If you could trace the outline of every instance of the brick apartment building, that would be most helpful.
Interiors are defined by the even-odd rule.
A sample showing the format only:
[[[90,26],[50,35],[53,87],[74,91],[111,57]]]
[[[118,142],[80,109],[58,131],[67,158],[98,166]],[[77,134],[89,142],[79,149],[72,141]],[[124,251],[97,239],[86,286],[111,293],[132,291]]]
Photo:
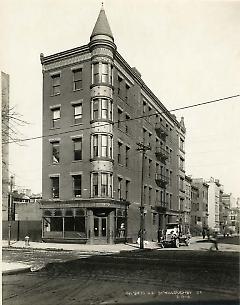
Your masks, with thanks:
[[[130,240],[136,241],[139,229],[140,219],[142,153],[137,150],[137,142],[151,145],[151,150],[147,151],[144,163],[143,193],[145,222],[145,240],[157,240],[159,230],[164,228],[166,222],[180,221],[185,189],[184,185],[185,173],[184,167],[185,159],[184,145],[185,139],[185,130],[183,117],[179,123],[145,84],[136,68],[132,68],[119,54],[103,8],[102,7],[90,38],[90,42],[86,45],[48,56],[41,55],[43,75],[43,167],[42,186],[43,195],[42,204],[42,240],[67,241],[89,243],[115,243]]]
[[[191,186],[192,188],[192,203],[191,216],[192,222],[191,220],[192,226],[198,225],[200,229],[201,228],[207,228],[208,226],[208,219],[209,215],[208,206],[208,189],[209,187],[207,183],[201,178],[192,178]]]

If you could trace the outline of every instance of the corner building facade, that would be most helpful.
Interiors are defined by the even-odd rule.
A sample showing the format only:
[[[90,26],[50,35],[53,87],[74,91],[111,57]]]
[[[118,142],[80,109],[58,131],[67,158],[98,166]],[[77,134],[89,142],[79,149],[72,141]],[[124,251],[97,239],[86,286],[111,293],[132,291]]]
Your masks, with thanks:
[[[100,12],[88,45],[47,56],[41,55],[43,78],[43,167],[42,188],[43,192],[42,209],[42,239],[48,241],[67,241],[82,243],[113,243],[137,240],[140,222],[141,187],[143,187],[143,197],[145,224],[145,240],[157,240],[166,223],[181,220],[181,211],[180,206],[184,200],[185,154],[184,150],[185,130],[183,119],[178,122],[144,83],[139,72],[125,61],[118,52],[103,7]],[[141,153],[137,150],[139,142],[152,147],[147,153],[143,165]],[[144,172],[143,185],[141,179],[142,165]]]

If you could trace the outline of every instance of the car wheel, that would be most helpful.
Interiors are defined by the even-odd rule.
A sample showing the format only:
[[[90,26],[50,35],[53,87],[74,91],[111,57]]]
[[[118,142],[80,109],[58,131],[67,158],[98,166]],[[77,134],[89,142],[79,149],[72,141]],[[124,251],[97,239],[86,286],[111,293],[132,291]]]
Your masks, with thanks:
[[[180,245],[178,237],[175,241],[175,247],[178,248],[179,248]]]
[[[190,244],[190,240],[188,239],[186,239],[185,244],[187,246],[191,245]]]

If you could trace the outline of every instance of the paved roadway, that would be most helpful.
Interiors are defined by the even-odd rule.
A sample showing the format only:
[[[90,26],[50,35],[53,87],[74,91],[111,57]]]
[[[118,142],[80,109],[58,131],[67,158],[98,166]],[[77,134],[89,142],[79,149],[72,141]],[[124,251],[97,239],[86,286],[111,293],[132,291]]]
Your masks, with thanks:
[[[28,305],[32,304],[43,305],[66,305],[129,304],[139,305],[144,304],[191,304],[238,304],[239,270],[239,254],[235,252],[197,251],[170,251],[161,249],[129,252],[122,252],[118,254],[85,257],[72,257],[73,261],[65,261],[55,260],[41,271],[15,275],[7,275],[3,277],[3,305]]]

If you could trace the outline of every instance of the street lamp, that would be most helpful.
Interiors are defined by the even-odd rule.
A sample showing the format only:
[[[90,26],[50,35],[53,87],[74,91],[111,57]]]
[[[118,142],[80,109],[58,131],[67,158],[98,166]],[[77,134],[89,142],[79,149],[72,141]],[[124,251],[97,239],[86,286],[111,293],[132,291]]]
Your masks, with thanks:
[[[151,150],[151,149],[150,145],[147,145],[147,146],[142,143],[137,143],[138,147],[137,150],[142,152],[142,167],[141,184],[141,197],[140,214],[140,249],[144,249],[144,229],[145,225],[144,220],[144,198],[143,189],[144,171],[144,161],[145,155],[147,150]]]

